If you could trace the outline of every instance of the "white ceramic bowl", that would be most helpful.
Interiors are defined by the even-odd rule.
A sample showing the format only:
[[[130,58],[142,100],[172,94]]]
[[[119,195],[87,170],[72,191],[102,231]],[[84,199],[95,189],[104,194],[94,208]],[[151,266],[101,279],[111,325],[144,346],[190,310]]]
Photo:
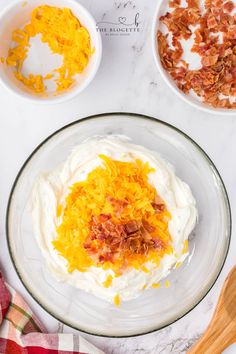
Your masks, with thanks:
[[[236,109],[229,109],[215,108],[196,99],[187,94],[184,94],[177,86],[175,82],[171,77],[168,72],[164,69],[161,63],[159,55],[157,39],[157,32],[160,26],[159,17],[165,14],[168,8],[168,4],[169,0],[159,0],[157,3],[157,7],[154,15],[152,27],[152,49],[156,65],[162,77],[169,87],[173,90],[175,94],[190,105],[200,109],[209,113],[225,115],[236,115]],[[203,2],[203,0],[200,1]]]
[[[33,9],[41,5],[48,5],[63,8],[65,7],[70,8],[73,13],[88,30],[91,38],[91,45],[96,49],[90,60],[88,65],[85,69],[82,74],[76,76],[76,83],[70,88],[55,96],[55,91],[49,91],[47,97],[40,96],[35,94],[19,81],[14,76],[12,68],[4,64],[0,64],[0,82],[9,90],[14,93],[35,103],[56,103],[65,101],[72,98],[84,90],[93,79],[99,67],[102,53],[102,45],[100,33],[97,30],[96,23],[90,13],[75,0],[29,0],[24,5],[24,0],[17,0],[4,9],[0,15],[0,47],[1,57],[6,58],[12,41],[11,38],[13,30],[23,27],[30,19],[30,15]],[[35,51],[31,57],[27,59],[27,66],[26,71],[34,70],[37,73],[50,73],[58,60],[57,55],[50,54],[50,60],[45,60],[45,49],[42,45],[41,48],[36,46]]]

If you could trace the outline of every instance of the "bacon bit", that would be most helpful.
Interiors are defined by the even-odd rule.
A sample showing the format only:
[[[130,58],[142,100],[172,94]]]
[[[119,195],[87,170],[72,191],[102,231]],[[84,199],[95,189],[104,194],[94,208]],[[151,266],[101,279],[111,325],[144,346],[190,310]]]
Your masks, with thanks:
[[[143,218],[142,223],[142,225],[145,230],[149,233],[152,233],[157,229],[145,220]]]
[[[185,60],[182,60],[180,61],[184,68],[187,69],[188,69],[189,65]]]
[[[170,48],[168,41],[168,34],[164,35],[160,30],[157,33],[158,48],[161,62],[164,69],[168,71],[170,75],[175,81],[178,88],[187,94],[192,90],[206,103],[214,107],[227,108],[229,109],[236,108],[236,102],[230,102],[229,97],[231,96],[236,97],[236,89],[235,85],[236,75],[236,14],[230,14],[234,8],[234,4],[232,1],[214,0],[205,0],[205,11],[201,14],[199,10],[199,0],[187,0],[187,7],[175,6],[172,12],[166,12],[166,14],[160,17],[160,21],[167,27],[172,36],[172,44],[174,48]],[[188,63],[185,63],[182,58],[183,51],[180,40],[190,38],[192,34],[192,25],[199,27],[195,30],[194,43],[190,51],[198,54],[201,58],[202,67],[197,70],[189,70]],[[218,33],[222,32],[223,42],[221,41]],[[222,94],[228,96],[222,99]]]
[[[207,19],[207,27],[210,29],[216,28],[218,24],[218,23],[215,16],[213,15],[209,15]]]
[[[205,8],[208,9],[212,8],[212,0],[205,0]]]
[[[176,8],[180,6],[181,2],[180,0],[171,0],[169,3],[169,7],[172,8]]]
[[[224,2],[224,0],[213,0],[212,5],[214,9],[214,7],[217,8],[221,8]]]
[[[97,217],[93,217],[93,222],[94,220],[95,224],[103,223],[109,220],[110,218],[111,220],[111,215],[107,214],[101,214],[96,218]]]
[[[195,43],[199,44],[200,43],[203,41],[203,37],[201,32],[198,28],[194,33],[195,33]]]
[[[234,3],[231,1],[226,2],[223,6],[223,9],[227,12],[229,13],[232,12],[233,8],[234,10]]]
[[[197,8],[198,10],[199,6],[199,0],[187,0],[188,8]]]
[[[213,56],[206,56],[202,57],[202,60],[201,61],[203,66],[212,66],[217,63],[217,62],[219,55],[217,54]]]
[[[143,219],[141,223],[134,220],[129,221],[125,224],[118,224],[113,222],[110,215],[100,215],[97,217],[93,217],[90,224],[90,233],[84,244],[84,247],[90,256],[98,263],[103,263],[107,261],[114,262],[118,259],[123,259],[123,267],[129,254],[143,255],[147,255],[150,251],[155,250],[157,253],[164,249],[168,246],[156,235],[151,235],[156,229],[147,221]],[[149,271],[142,268],[143,271]]]
[[[125,230],[127,234],[128,235],[129,235],[138,231],[140,227],[137,222],[138,221],[132,220],[130,221],[129,222],[125,224]]]
[[[166,205],[162,204],[152,203],[152,206],[156,213],[162,212],[164,210],[165,206]]]
[[[160,17],[160,21],[164,23],[167,26],[168,30],[172,32],[173,36],[173,37],[180,38],[189,39],[192,33],[191,29],[189,27],[190,24],[195,25],[198,21],[200,17],[200,13],[198,8],[197,7],[195,8],[178,8],[174,9],[172,13],[167,12],[166,15]]]
[[[116,212],[117,216],[119,216],[124,210],[128,205],[129,203],[126,201],[119,200],[109,196],[107,196],[107,200],[110,202],[113,207],[115,212]]]
[[[159,288],[160,287],[160,283],[153,283],[152,286],[152,288]]]
[[[153,201],[152,206],[156,213],[162,212],[165,208],[165,204],[161,197],[158,195],[156,195],[155,198],[154,203]]]
[[[119,307],[121,302],[120,296],[117,294],[114,296],[114,300],[112,301],[114,301],[114,305],[117,307]]]

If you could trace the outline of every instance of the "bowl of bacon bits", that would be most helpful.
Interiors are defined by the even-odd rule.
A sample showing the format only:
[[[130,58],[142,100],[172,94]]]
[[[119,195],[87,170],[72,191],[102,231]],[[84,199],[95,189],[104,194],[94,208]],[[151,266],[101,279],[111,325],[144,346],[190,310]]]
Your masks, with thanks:
[[[100,63],[102,48],[100,35],[96,28],[96,24],[90,13],[75,0],[38,0],[22,1],[18,0],[6,8],[0,15],[0,80],[6,88],[22,97],[29,99],[34,102],[60,102],[72,98],[83,90],[93,79],[98,69]]]
[[[235,114],[236,101],[236,5],[233,1],[223,0],[163,0],[158,4],[153,25],[153,50],[156,63],[159,70],[162,76],[170,87],[174,90],[176,94],[187,102],[208,112],[228,114]]]

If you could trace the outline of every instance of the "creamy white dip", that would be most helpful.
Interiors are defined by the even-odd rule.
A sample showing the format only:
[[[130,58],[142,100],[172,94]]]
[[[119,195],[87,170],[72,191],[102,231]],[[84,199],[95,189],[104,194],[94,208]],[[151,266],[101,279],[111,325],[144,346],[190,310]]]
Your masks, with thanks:
[[[144,287],[148,288],[168,275],[170,271],[178,262],[182,262],[187,257],[188,253],[183,254],[184,241],[187,240],[197,221],[197,212],[195,200],[188,185],[182,181],[175,175],[173,167],[156,153],[138,145],[132,144],[126,137],[120,136],[112,137],[96,137],[86,141],[76,147],[66,161],[54,171],[40,175],[35,184],[32,195],[32,215],[37,241],[47,261],[50,271],[59,281],[63,281],[91,293],[96,296],[112,302],[115,295],[119,293],[121,300],[129,300],[137,297],[142,293]],[[156,188],[157,192],[165,202],[168,209],[172,216],[168,226],[172,238],[173,254],[164,256],[159,267],[150,262],[145,265],[151,271],[147,273],[133,269],[129,269],[120,276],[113,279],[112,285],[108,288],[104,288],[103,283],[109,274],[114,275],[113,271],[94,267],[90,267],[86,272],[75,271],[69,274],[67,270],[67,261],[57,253],[52,244],[53,240],[57,237],[56,228],[61,222],[56,213],[58,204],[63,204],[69,188],[75,182],[85,180],[89,172],[104,162],[97,155],[104,154],[113,159],[127,162],[136,159],[140,159],[144,162],[148,162],[156,171],[149,173],[149,182]]]

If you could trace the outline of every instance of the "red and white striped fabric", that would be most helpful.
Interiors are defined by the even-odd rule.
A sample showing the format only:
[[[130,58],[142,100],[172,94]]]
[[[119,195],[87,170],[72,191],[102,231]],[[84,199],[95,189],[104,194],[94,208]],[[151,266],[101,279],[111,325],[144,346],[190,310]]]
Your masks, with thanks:
[[[105,354],[78,335],[60,333],[56,334],[49,334],[41,323],[36,319],[31,310],[19,294],[5,283],[1,273],[0,274],[0,354]]]

